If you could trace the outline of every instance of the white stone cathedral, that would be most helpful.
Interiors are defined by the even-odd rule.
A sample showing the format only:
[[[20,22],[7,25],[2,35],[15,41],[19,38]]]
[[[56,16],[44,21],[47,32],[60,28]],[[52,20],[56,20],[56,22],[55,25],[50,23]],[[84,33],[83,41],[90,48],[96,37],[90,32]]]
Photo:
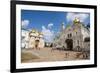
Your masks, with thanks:
[[[22,29],[21,42],[21,48],[28,49],[32,48],[33,49],[39,49],[44,47],[45,43],[43,38],[43,34],[42,33],[38,31],[33,29],[31,30]]]
[[[56,37],[53,43],[54,46],[57,47],[55,46],[60,46],[66,49],[67,50],[83,51],[89,51],[90,49],[90,32],[89,28],[88,28],[83,24],[82,24],[78,18],[75,18],[72,25],[67,26],[66,28],[61,30],[60,34],[58,34],[60,35]],[[62,27],[63,28],[63,24]]]

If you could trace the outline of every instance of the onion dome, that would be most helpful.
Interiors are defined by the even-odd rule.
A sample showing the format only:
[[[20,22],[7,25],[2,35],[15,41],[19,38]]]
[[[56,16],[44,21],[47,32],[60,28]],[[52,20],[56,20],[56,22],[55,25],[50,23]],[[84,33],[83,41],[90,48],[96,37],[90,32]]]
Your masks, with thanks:
[[[79,18],[75,18],[73,22],[75,24],[80,23],[80,22]]]

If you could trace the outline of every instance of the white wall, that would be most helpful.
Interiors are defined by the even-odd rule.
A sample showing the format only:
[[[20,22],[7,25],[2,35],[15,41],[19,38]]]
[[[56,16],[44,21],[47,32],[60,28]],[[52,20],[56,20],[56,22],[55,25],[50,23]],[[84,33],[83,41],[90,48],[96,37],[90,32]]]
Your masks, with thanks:
[[[10,68],[10,38],[9,40],[10,36],[10,3],[9,1],[11,0],[0,0],[0,73],[10,73],[9,66]],[[79,69],[64,70],[49,71],[35,72],[38,73],[77,73],[75,72],[80,73],[99,73],[100,71],[100,56],[99,58],[100,54],[100,38],[98,38],[98,67],[96,68]],[[35,1],[39,1],[54,2],[69,3],[85,4],[87,4],[91,5],[91,4],[95,5],[97,3],[96,1],[98,0],[33,0]],[[98,2],[98,14],[99,12],[98,17],[98,37],[100,37],[100,32],[99,34],[100,28],[100,16],[99,18],[100,14],[100,2]]]

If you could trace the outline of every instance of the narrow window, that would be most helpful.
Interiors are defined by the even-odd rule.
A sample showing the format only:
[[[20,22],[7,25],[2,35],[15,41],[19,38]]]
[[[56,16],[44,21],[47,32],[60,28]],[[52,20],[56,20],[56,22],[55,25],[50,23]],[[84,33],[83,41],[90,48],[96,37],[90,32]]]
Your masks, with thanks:
[[[77,40],[77,44],[79,45],[79,40]]]
[[[70,37],[72,37],[72,34],[70,34]]]
[[[77,31],[76,34],[77,36]]]

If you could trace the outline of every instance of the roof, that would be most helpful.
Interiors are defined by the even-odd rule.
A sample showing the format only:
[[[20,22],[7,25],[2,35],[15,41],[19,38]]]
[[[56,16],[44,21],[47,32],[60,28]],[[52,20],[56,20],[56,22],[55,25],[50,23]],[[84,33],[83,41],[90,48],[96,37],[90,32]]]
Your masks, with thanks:
[[[30,36],[32,32],[33,33],[38,36],[43,35],[43,33],[38,31],[39,30],[32,29],[30,32]]]

